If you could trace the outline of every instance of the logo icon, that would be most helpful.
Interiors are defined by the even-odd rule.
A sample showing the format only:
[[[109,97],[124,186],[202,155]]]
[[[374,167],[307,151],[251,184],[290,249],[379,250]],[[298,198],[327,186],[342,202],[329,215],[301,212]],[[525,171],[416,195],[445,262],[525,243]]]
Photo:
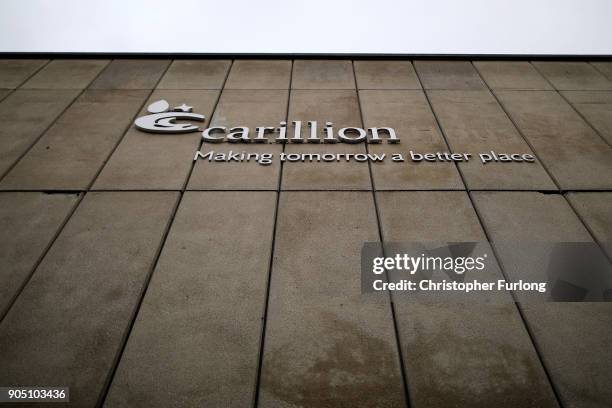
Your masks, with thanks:
[[[169,109],[169,103],[165,100],[159,100],[149,105],[147,109],[150,114],[140,117],[135,120],[135,126],[140,130],[152,133],[165,133],[170,134],[195,132],[200,130],[197,126],[186,123],[176,123],[176,120],[189,120],[202,122],[206,119],[204,115],[192,113],[192,107],[185,104]]]

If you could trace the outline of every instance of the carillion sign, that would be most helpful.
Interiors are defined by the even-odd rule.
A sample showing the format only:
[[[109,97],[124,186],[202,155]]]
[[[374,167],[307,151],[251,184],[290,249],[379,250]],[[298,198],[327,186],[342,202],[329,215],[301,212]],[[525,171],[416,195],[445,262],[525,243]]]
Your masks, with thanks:
[[[168,101],[160,100],[148,106],[149,114],[135,119],[135,126],[142,131],[153,133],[171,134],[201,132],[203,141],[210,143],[270,143],[269,135],[273,133],[275,143],[284,143],[380,143],[384,140],[388,143],[396,144],[400,141],[394,129],[390,127],[371,127],[366,129],[359,127],[343,127],[336,130],[332,122],[320,124],[316,121],[292,121],[290,125],[285,121],[279,122],[278,126],[258,126],[252,131],[249,127],[241,126],[228,127],[224,126],[214,126],[203,129],[191,123],[177,123],[177,120],[192,122],[204,122],[206,116],[192,112],[192,107],[185,104],[170,109]],[[278,159],[282,162],[330,162],[337,161],[384,162],[388,154],[330,152],[324,153],[289,153],[281,152]],[[423,162],[469,162],[472,157],[471,153],[439,151],[435,152],[417,152],[410,150],[389,154],[389,161],[397,163],[411,161],[416,163]],[[248,152],[216,152],[211,150],[207,152],[197,151],[193,160],[204,159],[213,162],[247,162],[254,161],[263,165],[271,165],[274,153]],[[490,151],[478,154],[481,164],[517,162],[534,163],[536,158],[530,153],[512,153]],[[301,129],[305,123],[306,129]]]
[[[205,121],[205,115],[192,113],[192,107],[185,104],[170,109],[167,101],[161,100],[150,104],[147,111],[151,114],[136,118],[135,125],[138,129],[146,132],[172,134],[202,131],[203,140],[210,143],[220,143],[226,141],[232,143],[269,143],[267,136],[271,133],[276,133],[275,143],[359,143],[363,142],[372,143],[381,143],[383,138],[389,143],[400,143],[394,129],[389,127],[372,127],[365,129],[358,127],[345,127],[335,130],[332,122],[326,122],[320,126],[316,121],[306,121],[308,128],[307,132],[302,132],[302,121],[291,121],[292,132],[286,121],[281,121],[278,126],[257,126],[252,133],[250,127],[240,126],[231,127],[215,126],[204,129],[189,123],[177,123],[176,120]],[[319,125],[323,131],[323,138],[319,133]]]

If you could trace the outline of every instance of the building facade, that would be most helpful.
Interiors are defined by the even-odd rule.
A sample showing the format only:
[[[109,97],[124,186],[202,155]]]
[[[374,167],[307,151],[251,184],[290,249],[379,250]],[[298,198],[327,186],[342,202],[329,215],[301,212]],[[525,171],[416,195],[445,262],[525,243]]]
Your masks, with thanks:
[[[605,407],[612,401],[611,306],[606,303],[542,303],[412,302],[397,294],[363,294],[360,285],[360,252],[364,242],[427,241],[594,242],[608,261],[612,255],[612,66],[610,61],[264,59],[5,59],[0,61],[0,386],[70,386],[70,406],[141,407],[195,406],[214,407],[475,407]],[[514,267],[515,255],[493,246],[491,254],[501,271]]]

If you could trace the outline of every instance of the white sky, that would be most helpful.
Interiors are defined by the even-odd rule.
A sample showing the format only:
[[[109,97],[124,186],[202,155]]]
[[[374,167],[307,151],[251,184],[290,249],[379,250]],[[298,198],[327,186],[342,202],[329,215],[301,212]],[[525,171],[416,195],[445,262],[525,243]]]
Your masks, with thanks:
[[[306,0],[300,1],[250,0],[4,0],[0,2],[0,52],[142,52],[197,53],[365,53],[420,54],[612,54],[612,0]]]

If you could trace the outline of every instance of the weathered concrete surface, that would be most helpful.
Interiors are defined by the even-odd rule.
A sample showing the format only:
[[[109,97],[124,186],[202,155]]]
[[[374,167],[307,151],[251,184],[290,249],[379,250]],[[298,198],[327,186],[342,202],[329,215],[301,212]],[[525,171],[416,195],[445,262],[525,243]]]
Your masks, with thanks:
[[[159,83],[156,89],[222,89],[231,61],[229,60],[174,60],[166,73]]]
[[[123,60],[113,60],[89,87],[95,89],[153,89],[167,68],[171,61],[169,60],[145,60],[139,59],[133,60],[125,59]]]
[[[323,139],[325,122],[332,122],[335,130],[345,127],[361,127],[361,119],[356,91],[340,90],[293,90],[290,97],[289,110],[289,123],[296,121],[302,121],[302,138],[308,137],[310,133],[307,121],[317,121],[319,138]],[[371,189],[371,183],[367,163],[353,161],[341,161],[313,163],[307,162],[286,162],[283,167],[282,189],[289,190],[311,189],[316,190],[335,189],[339,190],[358,189]],[[331,153],[366,153],[364,144],[328,143],[304,143],[299,144],[293,143],[286,144],[285,150],[286,154],[301,153],[316,153],[320,154]],[[293,133],[293,125],[290,132]]]
[[[524,313],[541,355],[564,406],[574,407],[599,408],[607,407],[612,399],[612,392],[610,388],[612,360],[608,339],[612,336],[612,328],[608,323],[612,315],[612,305],[608,303],[558,303],[528,303],[523,305]],[[547,195],[535,192],[475,192],[474,197],[476,206],[483,219],[486,228],[492,240],[503,242],[581,242],[593,239],[561,195]],[[510,270],[515,268],[520,259],[516,259],[516,253],[499,250],[503,266]]]
[[[180,190],[186,182],[186,179],[191,168],[193,158],[201,140],[201,132],[196,132],[181,134],[161,134],[147,133],[137,129],[132,125],[105,166],[94,184],[93,188],[99,190],[162,190],[166,189]],[[187,103],[193,107],[195,113],[202,114],[209,119],[218,97],[218,91],[208,90],[156,90],[150,97],[140,115],[147,114],[146,107],[151,103],[161,99],[167,100],[172,107]]]
[[[124,193],[91,193],[86,196],[44,259],[0,326],[0,382],[6,386],[27,384],[70,387],[70,403],[53,406],[92,407],[96,404],[118,351],[157,251],[177,197],[177,193],[128,192]]]
[[[91,59],[83,60],[76,60],[70,59],[68,60],[54,60],[47,65],[25,83],[21,88],[28,89],[82,89],[88,86],[92,81],[108,64],[110,60],[95,60]]]
[[[409,61],[387,61],[365,60],[354,61],[354,66],[358,89],[422,89],[411,62]]]
[[[368,192],[282,192],[280,199],[263,363],[259,404],[262,407],[401,407],[405,406],[397,349],[388,297],[361,295],[359,275],[359,255],[363,241],[378,241],[377,224],[372,194]]]
[[[311,60],[291,61],[234,61],[208,60],[115,60],[97,73],[75,61],[56,61],[43,70],[46,60],[0,62],[0,193],[0,305],[14,303],[0,327],[0,385],[69,385],[74,406],[249,406],[254,404],[257,377],[260,372],[259,407],[513,407],[556,407],[542,360],[564,407],[608,408],[610,399],[610,308],[603,304],[522,304],[532,339],[510,300],[491,304],[425,300],[409,302],[394,293],[395,323],[388,295],[361,295],[358,253],[364,241],[379,241],[379,228],[386,240],[485,240],[485,235],[527,243],[531,240],[592,240],[590,233],[611,253],[610,93],[602,79],[612,80],[612,63],[555,65],[546,75],[529,62],[416,61],[389,61]],[[354,153],[397,152],[447,149],[426,96],[430,99],[452,150],[535,150],[566,196],[557,193],[538,165],[520,163],[472,169],[459,165],[478,210],[478,217],[453,163],[427,165],[347,163],[232,164],[192,162],[202,134],[160,135],[134,130],[132,117],[143,115],[149,103],[164,98],[174,107],[186,102],[208,119],[200,126],[277,126],[280,119],[301,120],[304,138],[308,120],[317,120],[321,137],[325,120],[339,127],[394,126],[401,144],[204,144],[217,151]],[[78,198],[67,190],[84,190],[86,195],[50,248],[50,243]],[[75,86],[83,89],[14,89],[29,81],[37,86]],[[175,220],[169,220],[181,194],[149,190],[181,190],[187,186]],[[514,271],[513,255],[500,252],[505,272]],[[152,279],[138,315],[134,314],[150,272]],[[410,404],[406,403],[401,368],[406,375]],[[280,208],[276,207],[277,190],[281,181]],[[266,330],[260,361],[261,328]],[[270,287],[266,282],[273,254]],[[489,93],[491,86],[505,109]],[[168,239],[159,247],[171,222]]]
[[[612,81],[612,62],[600,61],[589,63],[593,66],[609,80]]]
[[[78,94],[78,90],[17,90],[3,100],[0,104],[0,121],[3,125],[0,129],[0,177],[4,174],[53,122],[72,101]]]
[[[228,89],[289,89],[292,64],[290,60],[235,60],[230,71],[225,88]]]
[[[533,66],[527,61],[474,61],[473,63],[477,70],[491,89],[535,90],[552,90],[553,88],[547,80],[541,76]]]
[[[428,91],[428,95],[453,152],[473,154],[469,161],[458,163],[470,189],[502,189],[537,190],[556,189],[555,185],[539,162],[529,163],[490,162],[483,165],[478,155],[482,153],[487,154],[493,151],[499,154],[528,154],[535,157],[533,152],[488,90],[480,91]]]
[[[421,153],[449,152],[434,117],[422,91],[396,91],[362,90],[359,94],[365,127],[393,127],[400,140],[400,144],[387,144],[385,140],[380,144],[368,144],[368,151],[375,154],[386,154],[384,162],[372,163],[372,174],[376,190],[450,189],[464,189],[463,183],[454,163],[413,162],[410,157],[410,151]],[[400,162],[391,161],[394,153],[401,153],[406,161]]]
[[[351,61],[343,60],[294,60],[291,88],[295,89],[355,89],[355,81]]]
[[[606,139],[609,144],[612,144],[612,92],[596,91],[565,91],[561,94],[566,97],[569,101],[599,133],[602,137]]]
[[[567,196],[572,205],[593,234],[596,240],[603,246],[610,257],[612,257],[612,192],[590,193],[569,193]]]
[[[560,95],[555,92],[539,91],[496,91],[499,99],[524,135],[528,139],[543,162],[563,189],[593,189],[612,188],[612,148],[595,133]]]
[[[15,89],[39,69],[50,61],[46,59],[2,59],[0,62],[0,88]]]
[[[553,393],[514,303],[482,304],[475,302],[456,303],[446,300],[410,301],[407,294],[398,293],[393,296],[412,406],[416,408],[425,407],[519,407],[557,407]],[[416,241],[469,242],[484,241],[485,237],[467,194],[463,192],[378,192],[377,195],[384,241]]]
[[[202,153],[213,151],[217,153],[229,154],[229,152],[240,153],[274,154],[273,162],[268,165],[263,165],[252,160],[248,162],[210,162],[206,159],[197,159],[187,189],[238,190],[255,190],[259,189],[276,190],[278,186],[280,174],[280,163],[278,155],[283,149],[283,145],[274,143],[274,138],[278,135],[278,131],[267,133],[270,143],[204,143],[201,148]],[[209,126],[222,126],[230,128],[237,126],[249,127],[251,138],[256,136],[256,127],[261,126],[278,127],[280,121],[286,120],[287,112],[288,90],[224,90],[221,96],[213,117]]]
[[[78,196],[74,194],[14,193],[0,193],[0,316],[3,316],[12,300],[17,294],[19,289],[25,282],[36,263],[42,255],[77,200]]]
[[[469,61],[438,61],[434,60],[428,61],[414,61],[415,68],[425,89],[483,89],[485,86],[477,72]]]
[[[147,91],[137,90],[86,90],[37,142],[0,183],[0,189],[19,190],[75,190],[87,188],[127,129],[131,126],[133,118],[141,107],[147,95]]]
[[[543,61],[534,61],[532,63],[552,84],[557,90],[612,90],[612,82],[603,76],[601,73],[588,63],[579,61],[571,62]]]
[[[110,391],[105,407],[166,407],[179,405],[194,406],[244,407],[250,405],[254,397],[264,307],[265,303],[276,199],[275,192],[187,192],[182,201]],[[238,232],[241,239],[235,239]]]

